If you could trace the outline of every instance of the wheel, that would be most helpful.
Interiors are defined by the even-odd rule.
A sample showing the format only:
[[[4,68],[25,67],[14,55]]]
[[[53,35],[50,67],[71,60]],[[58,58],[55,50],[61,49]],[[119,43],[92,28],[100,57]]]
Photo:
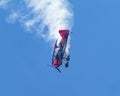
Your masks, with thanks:
[[[69,66],[69,62],[68,61],[65,65],[65,69],[66,68]]]
[[[70,55],[65,59],[68,61],[70,60]]]

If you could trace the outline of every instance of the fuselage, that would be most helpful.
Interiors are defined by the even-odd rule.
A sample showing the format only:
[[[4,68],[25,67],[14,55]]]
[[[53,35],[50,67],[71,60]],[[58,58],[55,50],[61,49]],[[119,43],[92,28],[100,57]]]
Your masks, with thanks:
[[[53,62],[54,67],[57,68],[61,65],[62,65],[64,56],[67,43],[68,36],[69,34],[69,30],[62,30],[63,33],[64,31],[64,34],[61,33],[62,38],[58,46],[59,49],[57,51],[54,57],[52,62]],[[65,33],[65,32],[66,32],[67,33]],[[56,48],[55,47],[55,49],[56,49]]]

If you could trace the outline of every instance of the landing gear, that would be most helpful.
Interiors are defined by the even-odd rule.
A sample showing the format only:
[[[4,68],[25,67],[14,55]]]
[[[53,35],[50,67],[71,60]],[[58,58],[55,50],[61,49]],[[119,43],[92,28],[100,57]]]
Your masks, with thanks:
[[[66,68],[69,66],[69,62],[68,61],[65,65],[65,69]]]
[[[68,61],[70,60],[70,55],[65,59]]]

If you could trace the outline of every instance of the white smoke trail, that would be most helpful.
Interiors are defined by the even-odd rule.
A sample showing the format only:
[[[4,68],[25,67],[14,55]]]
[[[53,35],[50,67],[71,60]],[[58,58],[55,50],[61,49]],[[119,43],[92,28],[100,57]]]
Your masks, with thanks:
[[[10,0],[0,0],[0,8],[5,8],[8,3]]]
[[[55,39],[60,39],[60,35],[58,33],[59,30],[62,29],[71,29],[71,24],[70,26],[71,22],[70,22],[72,19],[72,14],[69,7],[70,7],[68,2],[66,1],[68,0],[26,0],[26,4],[28,8],[32,8],[32,12],[35,16],[33,20],[32,18],[32,23],[33,22],[35,23],[40,21],[43,23],[41,23],[44,28],[46,26],[48,28],[48,32],[50,32],[46,35],[44,35],[48,37],[48,40]],[[28,22],[27,20],[27,27],[30,27],[30,24],[29,24],[31,21],[30,19]]]
[[[25,28],[29,31],[33,31],[37,33],[39,35],[43,37],[48,40],[48,41],[53,40],[55,41],[56,39],[60,40],[61,38],[58,32],[59,30],[68,29],[66,30],[71,30],[72,26],[73,14],[72,12],[70,2],[69,4],[68,0],[24,0],[20,2],[19,3],[17,6],[20,6],[13,11],[12,12],[8,18],[7,21],[12,23],[16,21],[16,20],[20,22],[21,24],[25,26]],[[71,44],[69,42],[68,44],[66,52],[67,50],[67,53],[70,45]],[[68,39],[68,43],[69,41]],[[70,37],[69,38],[70,40]]]

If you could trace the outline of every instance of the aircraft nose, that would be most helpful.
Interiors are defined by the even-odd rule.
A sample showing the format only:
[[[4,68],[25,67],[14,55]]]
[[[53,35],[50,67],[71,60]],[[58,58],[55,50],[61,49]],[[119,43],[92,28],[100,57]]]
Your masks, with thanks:
[[[53,63],[55,68],[57,67],[57,60],[55,58]]]
[[[54,65],[55,68],[57,68],[57,65]]]

